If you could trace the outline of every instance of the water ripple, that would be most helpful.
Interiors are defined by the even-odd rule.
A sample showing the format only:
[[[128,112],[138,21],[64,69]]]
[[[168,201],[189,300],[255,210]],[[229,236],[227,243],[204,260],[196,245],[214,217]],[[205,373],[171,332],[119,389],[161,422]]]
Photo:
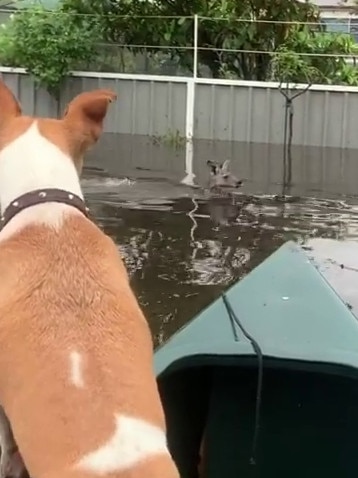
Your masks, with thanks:
[[[157,341],[163,340],[216,297],[231,284],[245,275],[287,240],[294,240],[303,244],[314,237],[358,241],[358,202],[356,198],[341,197],[336,200],[294,197],[290,203],[284,203],[273,196],[263,195],[259,196],[239,194],[232,198],[209,198],[204,190],[176,186],[167,181],[135,181],[109,178],[92,171],[82,182],[88,203],[99,224],[114,240],[122,253],[128,269],[133,287],[148,317]]]

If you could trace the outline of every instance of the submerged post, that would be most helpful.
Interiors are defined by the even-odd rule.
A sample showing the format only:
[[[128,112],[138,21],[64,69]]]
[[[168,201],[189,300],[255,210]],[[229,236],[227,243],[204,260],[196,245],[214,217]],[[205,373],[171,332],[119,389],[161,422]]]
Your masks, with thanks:
[[[186,175],[181,182],[184,184],[191,186],[195,186],[194,180],[195,176],[193,169],[193,160],[194,150],[193,141],[195,117],[195,90],[197,77],[198,63],[198,15],[194,15],[193,38],[194,38],[193,47],[193,77],[187,80],[186,109],[186,141],[185,164],[185,171]]]

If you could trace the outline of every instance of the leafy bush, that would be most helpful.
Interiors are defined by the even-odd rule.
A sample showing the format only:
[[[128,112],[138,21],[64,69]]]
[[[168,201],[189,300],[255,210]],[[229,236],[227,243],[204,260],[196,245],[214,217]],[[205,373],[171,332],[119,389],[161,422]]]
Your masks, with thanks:
[[[14,14],[5,27],[0,28],[0,64],[7,66],[23,66],[34,76],[38,84],[45,87],[52,95],[57,96],[63,80],[71,70],[80,69],[121,72],[179,74],[190,75],[193,68],[193,12],[200,14],[198,34],[199,51],[198,58],[198,75],[251,80],[269,80],[358,85],[358,69],[353,62],[347,62],[347,58],[358,55],[358,45],[350,35],[327,33],[322,25],[303,25],[304,22],[320,22],[318,8],[309,2],[293,2],[289,0],[253,1],[179,0],[63,0],[57,10],[49,12],[39,5]],[[160,15],[172,16],[164,19]]]
[[[0,28],[0,64],[3,66],[9,66],[14,67],[21,66],[16,62],[15,55],[15,50],[14,39],[10,32],[10,30],[7,25],[3,24]],[[11,17],[10,20],[11,23]]]
[[[164,52],[179,63],[182,68],[189,71],[193,69],[194,13],[199,15],[198,41],[199,49],[198,59],[200,64],[199,73],[205,68],[214,77],[227,76],[249,80],[266,80],[270,71],[271,56],[266,51],[274,51],[284,43],[292,26],[286,21],[305,22],[316,22],[319,16],[317,7],[311,3],[288,0],[227,0],[223,1],[213,0],[85,0],[63,0],[64,10],[96,15],[100,19],[103,27],[104,41],[130,45],[142,45],[131,49],[134,53],[149,52],[159,56],[159,52]],[[241,50],[241,52],[228,51],[233,49]]]
[[[353,37],[347,34],[335,34],[323,32],[313,32],[305,28],[304,30],[295,32],[291,34],[283,45],[277,50],[277,54],[274,60],[274,78],[278,80],[300,83],[318,83],[339,84],[358,85],[358,70],[353,63],[347,63],[347,58],[358,54],[358,46]],[[342,55],[340,56],[328,56],[330,55]],[[301,55],[301,53],[307,54],[309,55]]]
[[[91,17],[71,15],[63,12],[60,6],[56,11],[47,11],[41,6],[36,5],[28,9],[13,14],[6,25],[1,29],[0,38],[1,64],[24,67],[29,73],[33,75],[38,85],[45,87],[53,96],[58,97],[59,92],[62,82],[67,75],[81,63],[89,63],[96,54],[96,45],[101,39],[99,24],[95,18]]]

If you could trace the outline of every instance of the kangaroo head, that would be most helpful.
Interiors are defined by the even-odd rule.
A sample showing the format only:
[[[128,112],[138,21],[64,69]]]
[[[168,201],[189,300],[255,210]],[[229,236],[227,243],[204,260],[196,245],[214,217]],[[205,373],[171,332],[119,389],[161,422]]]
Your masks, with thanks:
[[[219,164],[208,159],[207,164],[210,168],[210,174],[209,187],[210,189],[233,188],[239,188],[242,184],[242,180],[240,180],[234,175],[230,172],[229,168],[230,160],[225,160],[223,164]]]

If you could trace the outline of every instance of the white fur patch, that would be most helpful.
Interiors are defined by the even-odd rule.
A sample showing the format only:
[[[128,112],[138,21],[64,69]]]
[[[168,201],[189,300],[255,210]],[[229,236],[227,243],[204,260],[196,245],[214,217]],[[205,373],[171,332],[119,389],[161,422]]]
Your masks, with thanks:
[[[154,456],[164,454],[169,455],[167,447],[165,432],[158,427],[154,426],[143,420],[117,414],[115,417],[116,428],[112,436],[109,440],[96,450],[85,455],[75,466],[84,471],[101,475],[123,471],[132,467]]]
[[[73,351],[71,352],[70,353],[70,377],[72,384],[79,388],[84,388],[85,384],[84,382],[83,371],[83,359],[82,355],[78,352],[77,351]]]
[[[18,197],[28,192],[43,188],[57,188],[66,190],[83,198],[77,171],[71,158],[65,154],[53,143],[40,134],[36,120],[27,131],[0,151],[0,200],[1,210],[4,211],[8,205]],[[31,207],[19,213],[4,229],[0,235],[0,239],[7,237],[29,223],[42,223],[57,228],[61,226],[65,213],[71,212],[81,214],[74,208],[63,204],[49,203]]]

